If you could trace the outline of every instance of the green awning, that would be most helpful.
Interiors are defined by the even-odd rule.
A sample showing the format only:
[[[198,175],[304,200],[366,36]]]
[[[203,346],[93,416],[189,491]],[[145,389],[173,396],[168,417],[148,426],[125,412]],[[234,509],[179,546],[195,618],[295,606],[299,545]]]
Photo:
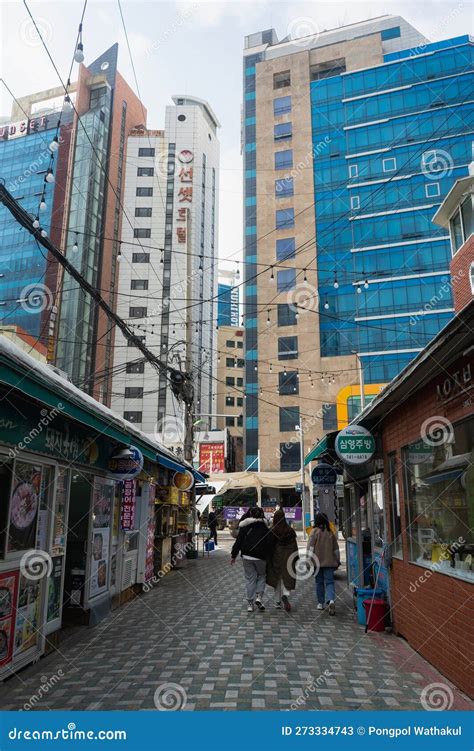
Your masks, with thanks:
[[[309,464],[312,461],[316,459],[323,453],[327,450],[327,435],[325,435],[312,449],[305,458],[304,463],[305,466]]]

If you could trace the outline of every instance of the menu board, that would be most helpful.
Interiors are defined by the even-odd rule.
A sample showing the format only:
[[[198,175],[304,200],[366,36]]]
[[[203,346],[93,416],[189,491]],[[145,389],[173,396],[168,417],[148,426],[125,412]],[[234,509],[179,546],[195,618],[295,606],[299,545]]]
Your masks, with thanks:
[[[10,504],[10,514],[7,552],[22,551],[35,548],[36,534],[36,528],[39,506],[39,499],[41,490],[42,468],[25,462],[16,462],[15,464],[12,487],[12,494]]]
[[[25,578],[22,574],[20,577],[14,643],[14,655],[27,651],[37,645],[40,611],[40,597],[41,585],[40,581],[35,581]]]
[[[0,667],[4,665],[10,661],[13,653],[14,619],[14,603],[16,602],[18,585],[18,579],[19,575],[17,571],[4,572],[0,574]]]
[[[114,482],[95,476],[94,481],[92,508],[92,530],[89,593],[90,597],[94,597],[108,590],[110,545],[110,539],[114,490]]]

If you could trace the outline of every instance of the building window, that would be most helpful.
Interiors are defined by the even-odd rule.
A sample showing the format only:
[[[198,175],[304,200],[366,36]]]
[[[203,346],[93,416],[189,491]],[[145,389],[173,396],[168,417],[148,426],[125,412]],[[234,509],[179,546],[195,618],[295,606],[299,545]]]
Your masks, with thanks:
[[[296,282],[296,269],[284,269],[277,271],[277,288],[278,292],[288,291],[295,288]]]
[[[142,412],[140,411],[125,411],[124,414],[124,419],[132,423],[141,423],[142,421]]]
[[[297,336],[290,336],[286,337],[278,337],[278,360],[289,360],[298,358],[298,340]]]
[[[277,210],[275,215],[276,225],[276,229],[284,229],[289,228],[294,226],[294,208],[289,208],[287,209]]]
[[[352,195],[350,199],[351,210],[356,210],[360,208],[360,200],[359,195]]]
[[[279,428],[280,432],[287,432],[294,431],[299,424],[300,419],[299,416],[299,407],[280,407],[279,412]]]
[[[139,197],[152,197],[153,195],[153,188],[151,187],[137,187],[136,190],[136,196]]]
[[[233,386],[235,385],[235,381],[234,377],[230,377],[228,375],[225,379],[225,384],[228,386]]]
[[[468,553],[474,543],[474,531],[472,525],[472,512],[474,505],[474,464],[469,461],[474,433],[474,417],[446,429],[434,443],[421,440],[402,448],[402,461],[404,469],[404,494],[407,511],[407,523],[406,532],[408,539],[410,560],[425,566],[435,563],[443,573],[474,580],[474,573],[470,569]],[[445,551],[452,549],[452,556]]]
[[[131,280],[131,289],[134,290],[148,290],[148,284],[149,284],[148,280],[137,279],[135,280]]]
[[[293,178],[283,178],[275,180],[275,196],[278,198],[287,197],[291,197],[294,193],[294,189]]]
[[[283,88],[291,86],[291,78],[290,71],[282,71],[284,72],[275,73],[273,77],[273,86],[274,90]]]
[[[450,226],[452,247],[453,253],[459,249],[463,243],[463,236],[461,220],[461,214],[459,209],[453,216],[450,221]]]
[[[155,155],[155,149],[153,148],[139,148],[138,152],[138,156],[141,157],[154,157]]]
[[[391,39],[398,38],[401,36],[400,27],[398,26],[396,27],[392,27],[388,29],[385,29],[381,31],[381,39],[382,41],[386,41]]]
[[[237,418],[237,426],[239,427],[243,427],[243,416],[241,415],[240,414]]]
[[[234,427],[235,423],[235,421],[234,417],[226,417],[225,420],[225,426],[228,427]]]
[[[231,367],[233,368],[235,364],[234,358],[230,357],[227,357],[226,360],[226,367]]]
[[[356,164],[350,164],[348,168],[349,172],[349,178],[354,178],[358,176],[358,165]]]
[[[148,253],[133,253],[132,256],[132,262],[135,263],[149,263],[150,261],[150,254]]]
[[[337,405],[334,403],[326,403],[322,405],[323,417],[322,416],[323,423],[323,430],[336,430],[338,426],[337,421]]]
[[[226,406],[235,406],[235,398],[230,396],[227,396],[226,399],[225,404],[226,402]]]
[[[125,398],[143,398],[143,388],[141,387],[127,387],[125,388],[125,392],[124,394]]]
[[[300,446],[298,441],[294,443],[280,443],[280,471],[295,471],[300,469],[301,465]]]
[[[315,81],[339,75],[346,71],[346,63],[345,58],[339,58],[329,61],[316,64],[310,66],[310,80]]]
[[[293,168],[293,151],[290,149],[288,149],[283,151],[275,152],[275,170]]]
[[[236,367],[241,368],[245,367],[245,363],[244,359],[239,358],[237,361]]]
[[[471,194],[465,199],[461,205],[461,211],[463,227],[463,231],[464,241],[466,241],[474,231],[474,196]]]
[[[243,406],[243,397],[237,397],[236,402],[237,406]]]
[[[395,171],[397,167],[396,160],[394,157],[390,157],[383,160],[382,164],[383,172],[388,172]]]
[[[241,341],[237,341],[237,348],[242,349],[243,349],[243,342]]]
[[[132,362],[126,364],[126,373],[129,374],[143,374],[144,372],[145,363],[143,362]]]
[[[138,217],[151,217],[152,215],[152,208],[150,207],[136,207],[135,210],[135,216]]]
[[[154,168],[152,167],[138,167],[137,170],[137,176],[140,177],[153,177],[154,175]]]
[[[434,182],[432,183],[427,183],[425,186],[425,194],[427,198],[436,197],[440,196],[440,186],[438,182]]]
[[[293,237],[276,240],[276,261],[282,261],[295,256],[295,238]]]
[[[134,228],[134,238],[150,238],[151,236],[151,229],[149,228]]]
[[[274,99],[274,116],[279,116],[291,112],[292,107],[291,96],[284,96],[286,97],[281,97]]]
[[[229,348],[235,348],[235,341],[233,340],[226,340],[226,346]]]
[[[242,387],[243,387],[243,378],[237,378],[237,386]]]
[[[297,311],[295,307],[291,305],[287,304],[278,304],[277,309],[277,322],[279,327],[296,325],[297,321]]]
[[[388,455],[388,481],[389,503],[389,520],[391,548],[391,552],[392,556],[402,559],[403,555],[401,531],[401,512],[396,453]]]
[[[147,315],[147,307],[135,306],[133,306],[129,308],[129,318],[145,318]]]
[[[282,140],[286,140],[292,138],[292,122],[288,122],[284,123],[274,124],[274,140],[277,141]]]
[[[279,372],[279,395],[291,395],[299,393],[299,382],[296,371],[289,372]]]
[[[474,296],[474,262],[472,262],[470,268],[470,278],[471,292]]]

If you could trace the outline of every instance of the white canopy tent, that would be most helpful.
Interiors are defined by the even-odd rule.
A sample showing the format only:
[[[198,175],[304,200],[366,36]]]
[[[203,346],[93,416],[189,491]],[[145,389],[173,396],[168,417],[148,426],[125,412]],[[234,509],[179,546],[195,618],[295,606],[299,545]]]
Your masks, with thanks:
[[[197,505],[198,510],[202,513],[212,502],[216,495],[221,495],[228,490],[251,488],[257,489],[257,503],[261,507],[261,496],[262,488],[295,488],[298,483],[301,483],[301,475],[300,471],[290,472],[262,472],[245,471],[234,473],[220,473],[211,475],[207,480],[207,484],[216,488],[216,494],[203,496]],[[309,472],[305,469],[305,481],[309,485]]]

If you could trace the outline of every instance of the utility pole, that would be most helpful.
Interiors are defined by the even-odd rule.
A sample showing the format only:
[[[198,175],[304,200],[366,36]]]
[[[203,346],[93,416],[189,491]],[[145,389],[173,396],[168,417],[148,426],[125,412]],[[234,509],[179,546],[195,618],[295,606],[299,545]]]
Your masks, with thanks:
[[[190,382],[192,378],[192,311],[191,302],[193,295],[193,280],[192,257],[191,232],[191,217],[190,210],[188,207],[186,217],[186,315],[185,356],[185,372]],[[193,411],[194,395],[192,388],[189,397],[184,399],[185,408],[184,445],[184,458],[192,464],[193,460],[194,440],[194,418]]]

